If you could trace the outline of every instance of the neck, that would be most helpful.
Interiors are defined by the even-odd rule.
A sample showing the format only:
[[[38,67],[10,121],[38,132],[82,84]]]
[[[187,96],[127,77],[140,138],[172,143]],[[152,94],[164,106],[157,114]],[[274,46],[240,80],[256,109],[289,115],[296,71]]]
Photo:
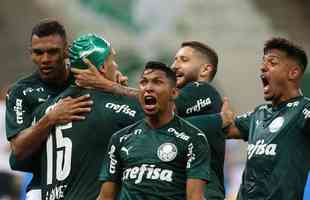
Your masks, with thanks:
[[[70,71],[69,70],[66,66],[64,69],[64,70],[59,76],[56,80],[52,81],[52,84],[56,86],[60,87],[66,84],[69,76]]]
[[[209,83],[210,82],[212,81],[210,81],[208,76],[199,76],[197,80],[197,81]]]
[[[159,128],[167,124],[173,119],[174,115],[174,114],[172,110],[173,109],[169,109],[169,112],[166,112],[161,114],[146,116],[146,120],[148,124],[151,128]]]
[[[291,89],[286,89],[288,90],[284,92],[286,93],[279,98],[272,100],[272,105],[275,106],[276,106],[291,99],[302,95],[302,94],[299,87],[295,87]]]

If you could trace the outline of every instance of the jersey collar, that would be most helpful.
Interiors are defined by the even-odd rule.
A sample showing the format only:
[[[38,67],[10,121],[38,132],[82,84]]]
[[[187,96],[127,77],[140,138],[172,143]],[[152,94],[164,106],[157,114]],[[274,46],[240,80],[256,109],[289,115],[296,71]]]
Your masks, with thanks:
[[[287,105],[287,104],[301,99],[305,96],[299,95],[301,96],[294,97],[285,101],[281,102],[279,105],[272,107],[272,104],[269,104],[269,107],[271,107],[273,111],[276,111],[281,109]]]

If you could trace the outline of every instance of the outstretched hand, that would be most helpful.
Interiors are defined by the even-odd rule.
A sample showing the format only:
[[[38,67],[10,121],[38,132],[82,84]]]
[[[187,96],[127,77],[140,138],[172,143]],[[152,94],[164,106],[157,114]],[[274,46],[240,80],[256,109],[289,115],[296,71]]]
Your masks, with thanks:
[[[82,120],[86,119],[85,114],[91,111],[91,104],[92,106],[93,102],[91,99],[90,95],[85,95],[78,97],[74,98],[68,97],[65,98],[60,100],[54,107],[54,108],[50,110],[47,114],[52,123],[56,125],[61,124],[65,124],[74,121]]]
[[[229,101],[227,97],[224,97],[223,100],[223,104],[221,110],[221,114],[220,112],[222,119],[223,123],[222,128],[226,128],[230,126],[234,122],[235,114],[231,109],[229,103]]]

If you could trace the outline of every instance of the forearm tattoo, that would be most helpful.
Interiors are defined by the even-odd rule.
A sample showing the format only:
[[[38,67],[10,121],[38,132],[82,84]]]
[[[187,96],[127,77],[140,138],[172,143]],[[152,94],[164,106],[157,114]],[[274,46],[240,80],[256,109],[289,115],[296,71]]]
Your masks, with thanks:
[[[112,87],[112,93],[126,96],[136,98],[138,98],[138,89],[134,88],[126,87],[128,86],[123,86],[119,84],[113,84]]]

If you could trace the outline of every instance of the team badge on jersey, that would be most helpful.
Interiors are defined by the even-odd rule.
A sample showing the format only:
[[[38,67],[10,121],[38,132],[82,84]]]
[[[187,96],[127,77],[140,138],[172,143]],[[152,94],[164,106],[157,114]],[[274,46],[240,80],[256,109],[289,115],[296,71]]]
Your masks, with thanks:
[[[159,146],[157,151],[157,155],[161,161],[166,162],[172,161],[176,157],[177,153],[177,148],[175,144],[171,143],[164,143]]]
[[[273,120],[271,124],[269,126],[269,131],[272,133],[277,132],[282,126],[284,122],[284,118],[282,117],[277,117],[277,118]]]

